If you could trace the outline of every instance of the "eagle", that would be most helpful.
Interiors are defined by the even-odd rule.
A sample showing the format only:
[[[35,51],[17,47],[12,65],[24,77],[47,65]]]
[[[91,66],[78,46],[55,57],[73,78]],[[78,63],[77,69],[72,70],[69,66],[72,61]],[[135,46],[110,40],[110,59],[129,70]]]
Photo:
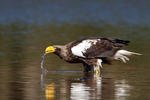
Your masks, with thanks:
[[[84,72],[88,72],[92,71],[95,73],[100,73],[100,69],[102,68],[102,63],[111,64],[111,63],[113,60],[117,60],[121,61],[125,63],[130,60],[129,59],[128,56],[135,55],[140,55],[142,54],[129,51],[128,51],[121,48],[128,45],[130,41],[118,39],[116,38],[112,38],[94,37],[88,37],[90,38],[85,38],[78,40],[76,40],[65,45],[56,45],[48,46],[45,50],[45,54],[52,53],[56,54],[58,56],[65,61],[71,63],[81,63],[83,64],[83,68]]]

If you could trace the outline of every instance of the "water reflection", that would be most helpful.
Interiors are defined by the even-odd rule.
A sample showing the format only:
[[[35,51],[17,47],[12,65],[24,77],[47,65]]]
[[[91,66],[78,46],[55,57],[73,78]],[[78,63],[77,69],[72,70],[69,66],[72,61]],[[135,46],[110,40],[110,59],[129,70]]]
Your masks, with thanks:
[[[133,87],[129,85],[127,81],[125,80],[118,80],[116,81],[115,82],[115,96],[116,100],[126,100],[126,97],[129,96],[130,96],[130,91]]]
[[[60,72],[62,71],[57,72],[50,71],[46,73],[44,71],[41,75],[41,79],[42,95],[42,100],[44,100],[45,97],[46,99],[47,100],[59,100],[61,97],[61,100],[69,100],[67,99],[76,100],[100,100],[104,99],[111,100],[125,100],[130,94],[130,87],[131,87],[127,82],[126,80],[114,80],[111,78],[94,77],[92,73],[88,73],[76,72],[77,71],[71,72]],[[62,75],[59,74],[61,74],[66,77],[59,77]],[[52,78],[55,76],[55,79]]]
[[[70,92],[71,92],[70,98],[73,100],[82,100],[80,99],[84,100],[99,99],[101,99],[101,96],[102,92],[101,94],[102,89],[101,91],[102,83],[102,78],[100,77],[95,77],[91,74],[93,73],[84,73],[84,74],[83,78],[79,78],[81,79],[77,81],[77,80],[72,81],[71,84]]]
[[[41,57],[43,50],[49,42],[51,40],[57,44],[61,43],[63,41],[67,42],[66,37],[70,37],[69,32],[62,38],[58,40],[54,37],[60,37],[59,32],[57,35],[54,31],[53,34],[42,34],[38,33],[38,35],[34,34],[0,34],[0,42],[1,46],[0,50],[3,54],[0,58],[0,65],[1,69],[0,74],[1,81],[0,82],[0,89],[3,93],[0,93],[0,100],[40,100],[38,99],[45,100],[45,99],[50,100],[54,99],[57,100],[64,100],[73,99],[71,100],[79,99],[96,100],[94,99],[115,100],[136,100],[140,97],[141,100],[149,100],[149,87],[148,89],[150,77],[149,68],[150,63],[149,62],[149,55],[145,56],[138,57],[134,57],[130,62],[126,64],[116,63],[108,67],[104,65],[102,72],[103,77],[96,77],[89,73],[83,73],[80,67],[82,67],[73,64],[69,65],[70,64],[64,62],[58,58],[54,55],[47,56],[46,61],[44,65],[49,65],[44,67],[49,70],[60,70],[58,71],[50,71],[46,73],[45,72],[41,74],[41,70],[40,65]],[[134,51],[138,51],[148,54],[149,48],[148,43],[145,38],[137,37],[133,41],[129,49],[132,49]],[[79,29],[84,30],[80,26],[76,35],[79,38],[81,35]],[[73,35],[72,38],[68,38],[71,40],[76,40]],[[40,84],[40,74],[41,76],[41,82],[42,90]],[[133,39],[128,34],[127,37],[129,36],[131,41]],[[62,71],[64,70],[74,70],[72,71]],[[88,26],[85,30],[90,28]],[[97,33],[99,31],[93,30]],[[148,35],[144,37],[149,38]],[[140,46],[140,48],[136,48]],[[78,70],[80,71],[73,71]]]

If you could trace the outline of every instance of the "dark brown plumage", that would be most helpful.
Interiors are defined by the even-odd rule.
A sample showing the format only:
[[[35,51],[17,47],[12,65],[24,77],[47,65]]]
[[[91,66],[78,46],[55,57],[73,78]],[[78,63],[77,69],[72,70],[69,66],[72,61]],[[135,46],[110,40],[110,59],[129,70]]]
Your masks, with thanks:
[[[102,66],[101,62],[110,64],[110,60],[108,59],[116,60],[120,60],[124,62],[125,62],[130,59],[129,58],[125,56],[134,55],[141,55],[138,53],[131,52],[129,51],[120,49],[123,48],[121,47],[128,45],[129,41],[128,41],[117,39],[106,38],[90,37],[91,38],[86,38],[74,41],[69,43],[65,45],[55,45],[51,46],[46,49],[46,53],[50,53],[52,52],[57,55],[62,59],[70,63],[82,63],[84,67],[84,71],[88,72],[89,71],[94,70],[94,72],[99,72],[100,68]]]

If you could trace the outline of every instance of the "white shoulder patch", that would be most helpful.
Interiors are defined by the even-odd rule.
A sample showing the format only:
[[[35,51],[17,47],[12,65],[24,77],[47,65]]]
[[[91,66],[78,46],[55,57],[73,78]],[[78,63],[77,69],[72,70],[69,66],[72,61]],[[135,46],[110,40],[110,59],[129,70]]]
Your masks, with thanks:
[[[82,54],[85,53],[87,49],[91,47],[92,45],[97,43],[97,42],[101,40],[99,39],[89,39],[87,40],[83,40],[82,42],[75,46],[71,48],[72,53],[77,56],[82,57],[86,57]]]

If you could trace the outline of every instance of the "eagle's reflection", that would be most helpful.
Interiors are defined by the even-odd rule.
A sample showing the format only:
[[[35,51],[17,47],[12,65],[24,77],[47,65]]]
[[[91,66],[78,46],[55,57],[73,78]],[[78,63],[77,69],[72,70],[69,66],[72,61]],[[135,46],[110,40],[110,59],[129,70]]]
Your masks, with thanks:
[[[86,100],[97,99],[101,99],[102,85],[102,78],[98,76],[96,77],[92,75],[94,74],[90,73],[84,73],[83,78],[78,79],[80,80],[75,80],[70,83],[71,88],[70,89],[70,94],[71,92],[70,98],[73,100],[81,100],[79,99]]]
[[[113,79],[109,78],[104,78],[97,76],[99,77],[95,77],[92,73],[72,72],[65,73],[55,72],[50,72],[46,73],[42,73],[41,76],[41,84],[42,88],[43,98],[46,98],[46,100],[69,100],[67,99],[76,100],[96,100],[107,99],[115,100],[117,95],[118,94],[116,94],[118,90],[115,90],[119,87],[116,87],[116,83]],[[60,75],[61,73],[62,75],[62,76]]]

